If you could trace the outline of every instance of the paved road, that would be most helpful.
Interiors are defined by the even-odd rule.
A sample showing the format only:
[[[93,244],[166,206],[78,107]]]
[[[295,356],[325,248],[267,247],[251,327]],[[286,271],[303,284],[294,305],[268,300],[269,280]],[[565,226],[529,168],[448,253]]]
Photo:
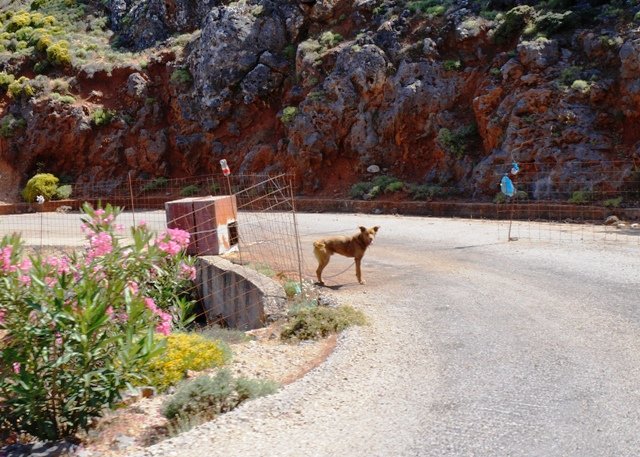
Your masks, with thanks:
[[[327,281],[336,296],[361,308],[370,316],[373,325],[345,333],[337,350],[324,365],[274,395],[251,402],[209,424],[150,449],[144,455],[223,456],[640,456],[640,246],[635,243],[555,243],[523,241],[506,242],[492,222],[384,216],[330,215],[299,215],[303,243],[310,255],[310,242],[321,233],[350,232],[358,225],[381,225],[379,236],[362,263],[367,286],[357,285],[354,272],[349,260],[334,257],[326,271],[327,276],[339,274]],[[313,271],[313,259],[309,254],[306,271]]]

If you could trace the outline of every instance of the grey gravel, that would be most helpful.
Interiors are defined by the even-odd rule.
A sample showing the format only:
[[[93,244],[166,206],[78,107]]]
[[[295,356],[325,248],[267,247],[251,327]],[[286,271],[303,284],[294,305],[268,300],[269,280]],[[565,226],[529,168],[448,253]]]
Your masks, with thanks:
[[[353,268],[328,280],[328,293],[367,312],[372,325],[343,332],[335,351],[324,364],[272,396],[251,401],[209,423],[147,449],[140,456],[640,456],[640,312],[637,305],[640,279],[640,243],[554,243],[542,240],[506,242],[494,222],[379,216],[322,214],[298,216],[306,255],[311,253],[310,242],[322,233],[351,232],[359,225],[381,225],[379,235],[362,263],[367,286],[357,285]],[[352,260],[334,256],[326,271],[328,277],[347,268]],[[310,254],[306,271],[311,275],[314,267]]]

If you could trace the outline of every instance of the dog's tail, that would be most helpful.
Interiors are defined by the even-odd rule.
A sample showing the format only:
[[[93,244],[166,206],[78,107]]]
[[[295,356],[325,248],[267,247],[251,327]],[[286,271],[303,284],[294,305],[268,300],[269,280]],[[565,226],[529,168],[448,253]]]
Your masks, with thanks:
[[[326,246],[324,241],[316,241],[313,243],[314,249],[314,254],[317,260],[320,261],[323,253],[324,255],[326,252]]]

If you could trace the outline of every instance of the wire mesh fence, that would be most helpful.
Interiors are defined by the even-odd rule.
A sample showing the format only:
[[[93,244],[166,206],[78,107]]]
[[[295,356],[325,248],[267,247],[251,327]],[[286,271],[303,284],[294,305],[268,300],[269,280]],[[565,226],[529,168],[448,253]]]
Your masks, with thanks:
[[[273,285],[279,285],[292,294],[302,290],[304,266],[299,238],[291,176],[283,174],[275,176],[255,175],[230,176],[210,175],[176,179],[132,179],[128,177],[108,181],[79,183],[74,188],[74,200],[0,206],[0,236],[18,232],[30,250],[47,255],[83,249],[87,240],[81,229],[79,206],[85,201],[95,206],[110,204],[124,209],[117,222],[125,227],[122,237],[127,238],[128,228],[145,224],[154,231],[161,232],[182,218],[191,220],[187,225],[196,246],[201,241],[207,249],[213,247],[215,252],[207,251],[228,263],[222,265],[217,261],[200,266],[198,279],[192,292],[203,306],[201,312],[209,322],[244,328],[255,327],[278,307],[273,303],[284,299]],[[496,187],[504,173],[510,176],[516,188],[514,196],[510,198],[498,195],[495,202],[442,201],[400,202],[343,200],[321,201],[317,208],[305,202],[305,209],[413,214],[466,217],[476,219],[495,219],[496,237],[500,240],[582,241],[640,243],[640,166],[626,162],[582,162],[568,164],[561,173],[553,165],[521,164],[518,174],[510,174],[510,165],[495,175]],[[178,219],[166,211],[167,202],[195,201]],[[232,198],[232,204],[222,211],[222,221],[219,207],[224,198]],[[568,183],[583,182],[580,187]]]
[[[567,161],[560,167],[555,164],[519,164],[519,171],[515,174],[505,170],[505,174],[513,181],[515,192],[513,197],[498,196],[496,213],[499,220],[509,222],[500,224],[501,236],[513,239],[572,241],[607,241],[640,243],[640,165],[627,161],[582,161]],[[500,176],[496,176],[496,182],[500,182]]]
[[[253,175],[229,176],[202,176],[185,179],[119,180],[81,184],[74,188],[74,200],[28,204],[11,205],[10,213],[0,217],[0,236],[18,232],[29,250],[47,256],[83,249],[87,241],[82,231],[79,206],[86,202],[95,206],[116,205],[123,210],[116,222],[123,226],[122,241],[131,241],[128,228],[143,225],[158,233],[167,230],[167,226],[187,229],[191,233],[192,255],[218,255],[224,262],[198,261],[198,278],[192,289],[185,292],[197,297],[201,307],[198,314],[207,318],[208,323],[247,329],[260,326],[285,298],[274,285],[284,286],[286,290],[301,290],[302,260],[297,232],[290,174],[275,176]],[[173,218],[166,209],[175,204],[192,209]],[[201,246],[208,248],[200,253]]]

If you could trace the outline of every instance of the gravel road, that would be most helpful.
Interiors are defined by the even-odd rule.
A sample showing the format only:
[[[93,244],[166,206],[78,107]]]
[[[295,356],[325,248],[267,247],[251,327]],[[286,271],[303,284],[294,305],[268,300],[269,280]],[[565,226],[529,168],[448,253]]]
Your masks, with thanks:
[[[350,260],[334,257],[325,271],[333,294],[344,302],[353,304],[367,312],[373,325],[348,331],[341,336],[336,350],[322,366],[271,396],[252,401],[210,423],[145,450],[140,456],[611,456],[640,456],[640,315],[639,306],[640,243],[558,243],[523,241],[505,242],[493,222],[384,216],[314,214],[298,216],[307,258],[307,271],[313,270],[310,242],[321,233],[352,232],[357,225],[381,225],[379,235],[362,263],[367,286],[357,285],[352,265]]]

